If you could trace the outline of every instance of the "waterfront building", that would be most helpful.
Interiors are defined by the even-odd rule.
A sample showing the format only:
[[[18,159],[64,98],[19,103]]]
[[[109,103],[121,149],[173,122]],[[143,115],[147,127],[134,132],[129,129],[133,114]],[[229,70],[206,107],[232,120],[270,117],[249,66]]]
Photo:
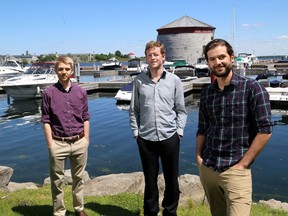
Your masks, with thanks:
[[[216,28],[212,26],[188,16],[186,15],[162,27],[157,29],[158,33],[157,40],[161,42],[165,45],[166,49],[166,60],[172,61],[175,60],[186,60],[189,64],[193,64],[197,62],[197,59],[203,56],[203,47],[210,41],[214,39],[214,33]]]

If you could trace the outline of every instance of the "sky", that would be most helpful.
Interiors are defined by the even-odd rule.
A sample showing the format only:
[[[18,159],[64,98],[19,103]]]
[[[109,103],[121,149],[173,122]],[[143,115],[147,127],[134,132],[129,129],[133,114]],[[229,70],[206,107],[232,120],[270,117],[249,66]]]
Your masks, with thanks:
[[[20,55],[27,52],[34,55],[47,54],[79,54],[83,53],[100,54],[115,53],[118,49],[123,55],[133,51],[137,57],[144,56],[144,48],[148,41],[157,39],[157,29],[186,15],[203,22],[216,28],[214,38],[221,38],[227,40],[234,48],[236,54],[241,52],[252,53],[258,56],[277,55],[288,55],[288,0],[210,0],[124,0],[101,1],[97,0],[53,0],[45,1],[27,0],[23,1],[13,0],[2,0],[0,8],[0,55]]]

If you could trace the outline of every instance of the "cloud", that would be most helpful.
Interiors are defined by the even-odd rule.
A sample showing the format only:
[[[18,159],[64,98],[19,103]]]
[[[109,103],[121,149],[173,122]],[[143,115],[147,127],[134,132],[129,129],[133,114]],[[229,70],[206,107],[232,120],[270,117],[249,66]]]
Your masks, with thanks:
[[[276,37],[279,39],[281,39],[288,40],[288,35],[282,35],[280,36]]]
[[[251,28],[256,27],[260,27],[264,25],[261,23],[256,23],[252,24],[246,23],[244,23],[240,25],[245,28],[249,28],[253,27]]]

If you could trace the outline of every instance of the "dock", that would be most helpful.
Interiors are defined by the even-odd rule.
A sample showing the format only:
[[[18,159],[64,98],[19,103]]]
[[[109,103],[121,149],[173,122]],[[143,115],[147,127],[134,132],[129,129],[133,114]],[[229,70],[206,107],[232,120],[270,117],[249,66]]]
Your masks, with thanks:
[[[129,80],[122,80],[124,81],[118,80],[120,81],[113,81],[101,82],[97,83],[95,82],[79,83],[79,85],[85,89],[86,89],[87,93],[102,92],[116,92],[122,87],[130,82]],[[203,77],[189,81],[181,82],[183,83],[184,93],[187,94],[194,92],[200,92],[204,85],[206,85],[210,83],[210,77]]]

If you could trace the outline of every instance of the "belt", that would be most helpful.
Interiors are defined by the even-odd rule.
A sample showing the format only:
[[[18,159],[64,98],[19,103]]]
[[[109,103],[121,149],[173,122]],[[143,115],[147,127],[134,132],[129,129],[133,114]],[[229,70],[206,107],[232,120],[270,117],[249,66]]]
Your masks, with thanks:
[[[83,132],[78,135],[73,136],[69,137],[60,137],[52,135],[52,137],[54,140],[66,142],[74,142],[83,138],[84,136],[84,132]]]

